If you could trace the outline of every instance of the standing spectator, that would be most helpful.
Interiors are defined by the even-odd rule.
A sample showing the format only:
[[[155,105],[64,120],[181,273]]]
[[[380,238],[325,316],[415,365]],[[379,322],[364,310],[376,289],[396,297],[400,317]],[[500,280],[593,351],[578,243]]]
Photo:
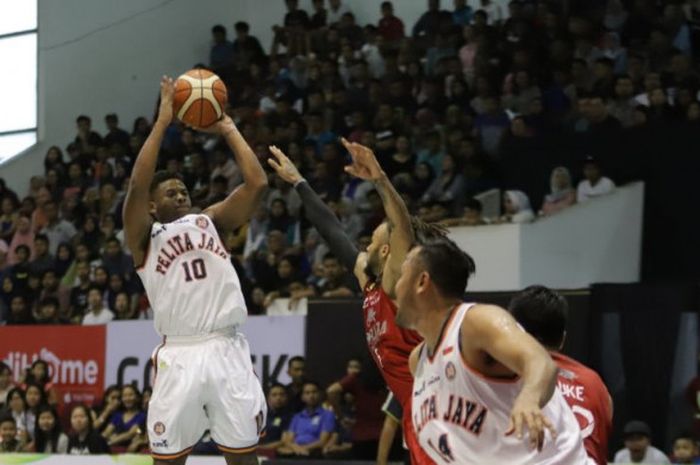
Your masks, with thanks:
[[[382,37],[389,48],[398,48],[400,41],[405,37],[403,21],[394,15],[393,4],[389,1],[384,1],[381,5],[381,18],[378,25],[378,33]]]
[[[67,454],[72,455],[106,454],[110,452],[109,448],[104,438],[98,432],[93,429],[93,423],[91,413],[89,409],[84,405],[80,404],[74,406],[71,410],[70,421],[72,432],[69,437]]]
[[[125,447],[129,446],[133,439],[137,437],[145,427],[146,415],[141,409],[141,403],[140,394],[136,387],[131,385],[126,385],[122,390],[122,405],[123,409],[113,414],[108,425],[101,435],[107,440],[109,447]]]
[[[415,39],[420,37],[427,38],[428,42],[431,42],[434,37],[439,31],[443,30],[453,23],[452,16],[449,12],[440,9],[440,0],[428,0],[428,11],[421,16],[413,27],[412,34]]]
[[[330,26],[334,25],[340,22],[344,14],[351,13],[350,8],[340,0],[329,0],[329,6],[327,14],[327,24]]]
[[[499,97],[491,95],[484,98],[484,112],[476,116],[474,124],[474,130],[480,139],[482,148],[488,155],[495,156],[498,152],[499,146],[504,133],[510,126],[510,121],[506,113],[500,106]]]
[[[23,443],[16,438],[17,434],[17,424],[15,420],[12,416],[4,416],[0,418],[0,453],[10,453],[21,452],[23,449]]]
[[[630,77],[626,75],[617,76],[614,87],[614,100],[610,102],[608,110],[611,116],[619,120],[623,127],[632,127],[634,120],[634,112],[636,105],[634,99],[634,85]]]
[[[250,34],[250,27],[247,22],[239,21],[234,26],[236,34],[236,38],[233,43],[232,48],[234,64],[237,70],[248,70],[252,64],[263,65],[265,58],[265,53],[258,39]]]
[[[104,140],[105,146],[109,147],[117,144],[125,148],[129,146],[129,133],[119,127],[119,123],[118,116],[114,113],[110,113],[105,116],[105,123],[108,129],[108,133],[105,135]]]
[[[335,428],[335,418],[332,412],[325,409],[321,406],[321,397],[320,386],[315,381],[305,381],[303,388],[302,398],[304,405],[304,409],[293,417],[289,429],[283,436],[284,446],[279,449],[279,455],[298,456],[319,456]]]
[[[611,193],[615,188],[614,182],[608,178],[603,176],[600,165],[596,159],[590,156],[585,159],[583,171],[584,179],[578,184],[577,193],[577,200],[579,203],[588,201],[592,198]]]
[[[286,386],[287,398],[290,411],[295,414],[302,410],[304,408],[304,404],[302,400],[302,392],[305,380],[305,359],[301,356],[293,356],[288,362],[287,373],[291,380],[291,382]]]
[[[102,290],[96,285],[92,285],[88,293],[88,311],[83,318],[82,323],[84,325],[99,325],[106,324],[114,319],[114,314],[109,309],[104,306],[103,301]]]
[[[457,27],[461,28],[468,25],[472,22],[473,12],[472,8],[468,5],[466,0],[454,0],[454,9],[452,13],[452,18],[453,22]]]
[[[102,138],[95,132],[91,128],[91,119],[87,116],[81,115],[76,118],[77,129],[78,133],[74,141],[77,147],[78,153],[82,155],[94,156],[98,146],[102,145]]]
[[[552,172],[550,179],[550,186],[551,192],[546,196],[541,210],[541,214],[547,216],[562,210],[576,203],[576,192],[572,185],[571,176],[568,169],[564,167],[556,167]]]
[[[50,406],[43,406],[38,409],[35,430],[35,437],[33,443],[33,449],[35,452],[47,454],[55,453],[62,454],[66,453],[68,448],[68,436],[61,430],[61,426],[56,412]]]
[[[651,431],[648,425],[642,421],[634,420],[628,422],[625,426],[623,431],[625,448],[621,449],[615,454],[614,463],[619,463],[623,464],[632,463],[657,464],[670,464],[668,457],[660,450],[651,445]]]
[[[17,211],[18,206],[12,198],[8,196],[1,199],[0,208],[0,240],[10,242],[15,232],[19,215]]]
[[[266,420],[265,435],[260,445],[261,448],[266,450],[275,451],[283,445],[282,438],[283,433],[288,430],[292,417],[287,404],[287,392],[283,384],[275,383],[270,386],[267,397],[268,409]]]
[[[227,38],[227,33],[226,28],[222,25],[216,25],[211,30],[213,43],[210,52],[209,64],[212,70],[221,76],[225,79],[228,79],[233,62],[234,52],[233,45]]]
[[[382,410],[382,405],[386,397],[386,389],[380,374],[373,363],[364,363],[356,359],[349,359],[346,374],[341,380],[332,384],[327,389],[328,398],[336,413],[340,413],[340,394],[345,393],[351,394],[354,400],[355,409],[355,419],[351,433],[353,458],[361,460],[373,460],[376,456],[379,437],[384,421]]]

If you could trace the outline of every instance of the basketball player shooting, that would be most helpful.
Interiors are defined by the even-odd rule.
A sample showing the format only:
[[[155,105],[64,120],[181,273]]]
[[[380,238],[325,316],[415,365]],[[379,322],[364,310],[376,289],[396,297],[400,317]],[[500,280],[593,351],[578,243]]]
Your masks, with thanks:
[[[420,445],[438,464],[541,464],[551,465],[592,464],[586,455],[577,421],[559,391],[555,388],[557,369],[549,355],[539,343],[518,326],[513,317],[500,307],[461,302],[468,280],[475,268],[472,258],[446,237],[411,249],[403,266],[396,288],[398,313],[395,320],[402,328],[416,329],[425,340],[411,354],[410,365],[414,378],[412,407],[413,423]]]
[[[353,163],[345,168],[347,173],[373,183],[381,198],[387,218],[372,234],[372,240],[366,251],[360,253],[346,234],[336,216],[323,202],[308,184],[291,161],[276,147],[269,147],[273,157],[267,161],[282,179],[294,185],[302,200],[306,215],[328,244],[331,250],[340,260],[347,269],[352,269],[364,294],[363,310],[365,330],[369,349],[389,388],[403,408],[404,415],[402,419],[405,441],[410,453],[413,465],[421,465],[434,463],[419,446],[415,438],[411,424],[410,405],[413,380],[408,368],[408,358],[412,349],[422,340],[416,332],[399,328],[395,323],[396,307],[393,301],[395,284],[399,276],[401,264],[415,241],[421,242],[429,238],[442,236],[444,231],[411,218],[403,201],[380,166],[374,154],[369,148],[341,139],[351,156]]]
[[[155,464],[184,464],[189,453],[208,428],[229,465],[250,465],[258,463],[255,452],[262,426],[265,422],[266,404],[261,386],[253,371],[248,343],[238,329],[248,316],[238,277],[220,240],[220,232],[230,231],[247,222],[257,207],[266,188],[267,178],[255,155],[229,117],[225,115],[207,131],[223,137],[233,152],[245,181],[224,200],[209,207],[200,214],[192,214],[189,193],[180,175],[155,172],[159,149],[165,132],[173,117],[174,84],[170,78],[164,77],[161,82],[161,100],[158,117],[135,162],[128,189],[123,214],[126,239],[153,310],[156,330],[163,336],[163,343],[154,351],[153,364],[157,374],[150,403],[147,430]]]

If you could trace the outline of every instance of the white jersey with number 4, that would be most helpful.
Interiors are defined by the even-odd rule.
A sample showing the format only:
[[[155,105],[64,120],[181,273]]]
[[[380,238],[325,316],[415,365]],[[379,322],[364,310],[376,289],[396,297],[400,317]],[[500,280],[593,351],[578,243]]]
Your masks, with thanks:
[[[542,452],[528,448],[528,436],[526,431],[522,439],[517,439],[514,435],[506,436],[512,406],[522,387],[521,380],[508,380],[487,378],[468,366],[461,355],[460,340],[460,330],[464,316],[474,304],[462,304],[454,310],[431,359],[424,346],[421,350],[414,380],[412,406],[413,423],[421,446],[437,464],[472,465],[522,465],[526,464],[557,465],[592,465],[586,455],[577,421],[558,389],[543,409],[543,413],[553,424],[557,432],[556,440],[547,431]]]
[[[155,222],[152,226],[149,246],[142,267],[136,270],[142,281],[154,313],[155,327],[159,334],[166,336],[188,336],[208,334],[241,325],[248,316],[239,279],[226,250],[211,219],[203,214],[189,214],[173,222],[165,224]]]

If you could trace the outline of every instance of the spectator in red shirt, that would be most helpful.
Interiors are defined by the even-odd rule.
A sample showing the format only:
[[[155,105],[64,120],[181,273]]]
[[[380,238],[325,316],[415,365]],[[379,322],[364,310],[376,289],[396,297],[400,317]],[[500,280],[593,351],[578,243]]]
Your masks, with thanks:
[[[607,465],[608,441],[612,426],[612,400],[605,385],[597,373],[584,365],[560,353],[565,341],[568,306],[566,299],[558,293],[543,286],[530,286],[514,297],[508,308],[518,323],[548,349],[559,370],[557,385],[578,420],[587,453],[598,465]]]
[[[329,386],[327,390],[328,398],[337,415],[341,410],[341,393],[351,394],[354,399],[354,413],[355,421],[351,431],[353,458],[360,460],[375,460],[379,437],[384,421],[384,416],[382,412],[382,405],[386,397],[387,392],[381,377],[373,363],[363,363],[359,358],[350,358],[347,363],[346,374],[342,379]]]
[[[383,38],[387,45],[392,48],[399,45],[399,42],[405,37],[403,21],[394,15],[393,4],[389,1],[384,1],[381,5],[381,13],[382,17],[379,22],[378,27],[378,33]]]

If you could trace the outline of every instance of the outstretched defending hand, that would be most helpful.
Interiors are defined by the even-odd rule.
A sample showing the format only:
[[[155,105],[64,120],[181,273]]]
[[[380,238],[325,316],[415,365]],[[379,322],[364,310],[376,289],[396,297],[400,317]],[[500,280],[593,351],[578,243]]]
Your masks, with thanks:
[[[295,184],[303,179],[301,175],[296,167],[277,146],[270,146],[269,150],[276,159],[270,158],[267,160],[269,165],[273,168],[279,177],[291,184]]]
[[[166,125],[166,126],[170,124],[173,118],[173,100],[175,89],[173,79],[167,76],[162,76],[160,84],[160,103],[157,121]]]
[[[518,439],[522,439],[525,426],[529,433],[529,443],[531,448],[537,448],[538,452],[542,450],[545,437],[545,431],[549,429],[552,439],[556,438],[557,432],[549,419],[545,417],[537,401],[525,398],[519,396],[515,401],[510,417],[510,423],[505,435],[510,435],[514,433]]]
[[[376,181],[384,176],[383,171],[371,149],[358,143],[352,143],[341,137],[341,141],[352,157],[352,164],[345,166],[345,171],[354,176],[365,180]]]

